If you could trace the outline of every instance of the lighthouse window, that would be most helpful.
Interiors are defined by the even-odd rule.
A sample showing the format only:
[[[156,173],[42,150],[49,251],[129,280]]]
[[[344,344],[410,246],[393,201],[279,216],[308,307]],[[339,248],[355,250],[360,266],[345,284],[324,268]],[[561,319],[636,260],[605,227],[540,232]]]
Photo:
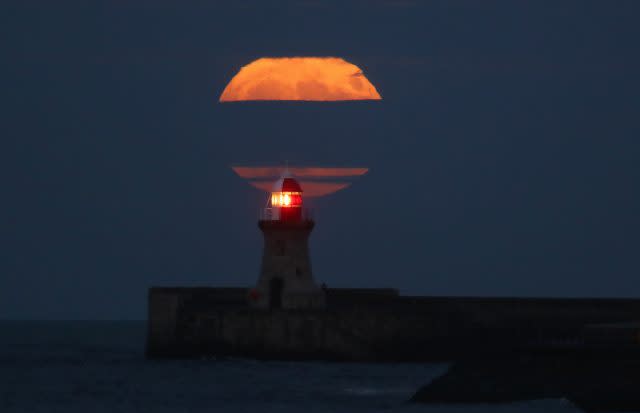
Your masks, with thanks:
[[[285,241],[283,240],[276,240],[275,245],[275,252],[277,256],[284,256],[285,254]]]
[[[302,200],[300,192],[274,192],[271,196],[271,206],[274,207],[288,208],[289,207],[298,207],[302,205]]]

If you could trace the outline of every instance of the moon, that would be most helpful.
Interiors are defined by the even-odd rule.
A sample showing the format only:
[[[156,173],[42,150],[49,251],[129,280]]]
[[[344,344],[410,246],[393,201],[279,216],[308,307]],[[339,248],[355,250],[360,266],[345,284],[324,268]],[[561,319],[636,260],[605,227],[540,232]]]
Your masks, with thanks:
[[[220,102],[246,101],[340,101],[363,100],[378,100],[382,99],[375,87],[365,76],[359,67],[340,58],[334,57],[284,57],[278,58],[267,57],[258,59],[243,67],[238,72],[227,85],[219,99]]]
[[[365,167],[308,167],[258,166],[231,166],[232,170],[240,177],[246,179],[249,184],[266,192],[271,192],[275,181],[287,170],[293,176],[299,179],[299,183],[302,188],[305,197],[321,197],[332,194],[348,187],[352,184],[353,179],[364,175],[370,170]]]

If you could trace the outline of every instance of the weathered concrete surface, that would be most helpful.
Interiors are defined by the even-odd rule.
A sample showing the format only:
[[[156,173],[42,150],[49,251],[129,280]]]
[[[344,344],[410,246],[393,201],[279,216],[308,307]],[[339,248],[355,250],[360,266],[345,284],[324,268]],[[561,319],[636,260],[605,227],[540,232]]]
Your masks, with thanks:
[[[526,356],[475,361],[468,360],[454,364],[446,373],[418,391],[412,398],[413,402],[436,404],[446,404],[509,403],[517,401],[554,398],[566,398],[582,409],[589,412],[620,411],[640,411],[640,393],[637,388],[640,381],[640,360],[636,358],[624,358],[619,354],[609,354],[605,357],[594,357],[594,355],[557,354],[541,356]]]
[[[186,303],[191,303],[190,313],[217,308],[245,307],[246,288],[188,288],[176,287],[174,288],[153,288],[149,290],[148,297],[147,345],[146,349],[147,355],[160,355],[173,352],[169,349],[180,348],[182,339],[180,330],[184,324],[192,316],[184,312]]]
[[[359,361],[435,361],[485,357],[497,354],[564,350],[609,352],[622,350],[634,352],[638,350],[638,337],[636,333],[601,334],[593,325],[640,320],[640,300],[618,299],[541,299],[445,297],[401,297],[393,289],[326,289],[326,308],[314,310],[267,310],[251,309],[247,301],[248,289],[190,288],[152,288],[149,293],[149,332],[147,346],[147,357],[199,357],[224,356],[275,359],[321,359]]]

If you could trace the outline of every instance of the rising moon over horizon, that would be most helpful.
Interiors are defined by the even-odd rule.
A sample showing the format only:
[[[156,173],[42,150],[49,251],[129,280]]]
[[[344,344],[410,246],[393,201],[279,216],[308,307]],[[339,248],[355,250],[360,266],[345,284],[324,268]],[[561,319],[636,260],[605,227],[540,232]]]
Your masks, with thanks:
[[[363,72],[359,67],[340,58],[334,57],[283,57],[277,58],[267,57],[258,59],[243,67],[239,71],[226,86],[220,97],[219,102],[244,101],[338,101],[365,100],[378,100],[382,99],[376,88],[365,76]]]

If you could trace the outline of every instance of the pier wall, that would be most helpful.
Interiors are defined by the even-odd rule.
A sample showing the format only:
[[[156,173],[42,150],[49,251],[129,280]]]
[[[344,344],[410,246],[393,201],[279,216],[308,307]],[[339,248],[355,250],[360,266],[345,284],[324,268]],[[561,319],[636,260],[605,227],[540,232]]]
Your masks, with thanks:
[[[261,359],[283,359],[369,361],[436,361],[520,351],[636,351],[638,347],[638,330],[633,322],[640,320],[640,300],[628,299],[483,298],[475,297],[400,297],[394,289],[326,289],[327,308],[322,310],[252,310],[247,303],[248,288],[152,288],[149,292],[149,331],[146,354],[151,358],[232,357],[245,357]],[[616,330],[615,336],[606,332]]]

